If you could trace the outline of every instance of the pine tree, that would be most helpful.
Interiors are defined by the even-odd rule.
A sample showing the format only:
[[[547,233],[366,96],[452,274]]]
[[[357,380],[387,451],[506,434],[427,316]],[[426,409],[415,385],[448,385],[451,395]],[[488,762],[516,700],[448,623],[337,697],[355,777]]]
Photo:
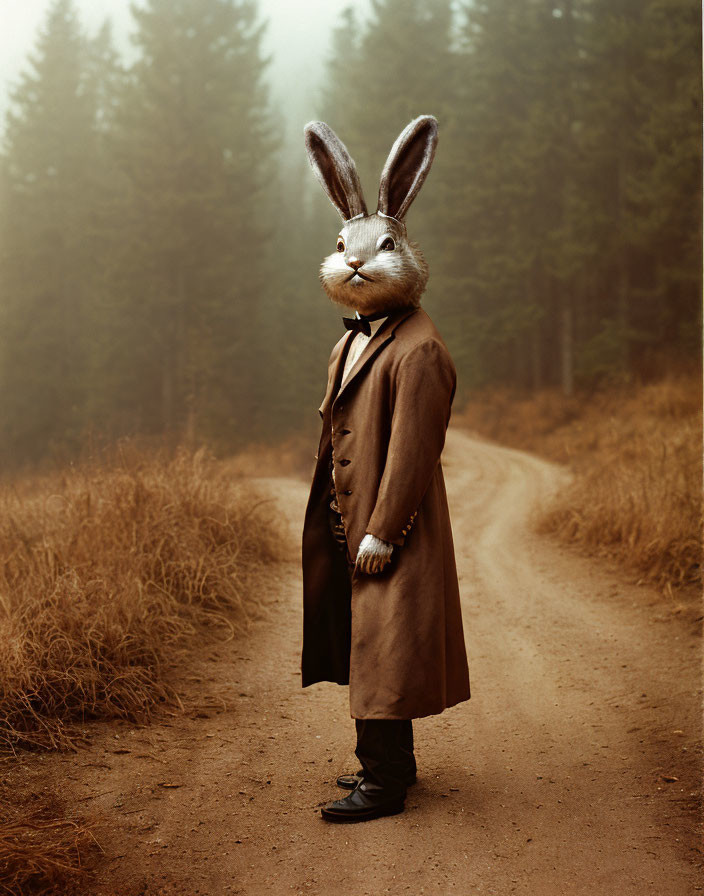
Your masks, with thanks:
[[[584,299],[581,278],[585,246],[580,224],[584,211],[582,175],[577,137],[582,99],[579,28],[582,12],[580,0],[560,0],[548,2],[535,3],[531,13],[531,32],[534,38],[530,43],[531,96],[526,116],[524,135],[528,164],[524,172],[531,187],[525,211],[524,236],[529,246],[529,263],[524,275],[525,288],[536,311],[534,323],[528,335],[530,346],[530,378],[534,387],[539,387],[544,379],[559,383],[564,394],[572,395],[575,381],[575,321],[580,315]]]
[[[115,285],[121,275],[122,247],[125,241],[124,210],[129,185],[117,166],[112,149],[112,140],[121,96],[124,89],[126,73],[113,43],[110,21],[106,21],[87,46],[87,81],[93,105],[95,134],[94,159],[91,169],[92,215],[84,231],[84,238],[89,245],[96,267],[90,303],[91,337],[88,345],[86,379],[86,421],[91,433],[109,438],[128,429],[126,422],[130,415],[129,395],[120,395],[120,365],[126,349],[118,340],[124,324],[118,318],[120,306],[115,300]]]
[[[49,452],[77,448],[85,423],[87,364],[91,334],[91,295],[97,269],[86,234],[90,232],[96,142],[94,97],[89,86],[87,45],[70,0],[56,0],[50,10],[29,65],[12,94],[2,158],[3,201],[1,262],[3,303],[0,325],[0,388],[3,394],[3,411],[0,415],[0,449],[8,463],[36,460]]]
[[[473,382],[478,383],[500,380],[527,381],[530,377],[531,355],[531,345],[542,319],[540,272],[540,235],[544,233],[545,197],[536,198],[536,175],[543,151],[532,127],[539,110],[541,80],[534,46],[539,36],[535,3],[514,4],[506,0],[473,4],[466,8],[458,65],[458,121],[454,136],[454,163],[451,178],[456,212],[450,229],[453,255],[463,260],[457,270],[455,288],[464,298],[466,310],[457,306],[454,331],[466,346],[459,358],[471,353]]]
[[[260,44],[262,32],[254,3],[223,0],[150,0],[144,8],[132,8],[139,27],[135,39],[140,55],[130,72],[122,100],[114,146],[117,163],[130,185],[126,211],[120,318],[125,324],[119,340],[123,347],[122,386],[138,406],[140,431],[167,432],[175,438],[191,437],[197,432],[230,441],[257,431],[266,366],[266,333],[262,331],[262,299],[267,290],[265,264],[269,257],[273,215],[268,190],[272,175],[271,159],[274,146],[269,123]]]
[[[665,353],[691,359],[699,357],[701,326],[700,280],[701,262],[701,181],[702,159],[701,130],[701,46],[700,7],[689,0],[649,0],[643,14],[645,38],[644,70],[639,73],[638,92],[643,104],[642,124],[636,136],[639,161],[638,170],[627,184],[632,211],[627,227],[638,250],[638,266],[634,273],[632,317],[634,328],[641,336],[637,347],[639,364],[649,367],[649,359],[662,364]]]
[[[465,273],[458,271],[457,286],[467,297],[467,313],[456,307],[453,332],[462,334],[461,361],[471,365],[475,380],[561,385],[564,391],[607,375],[630,376],[648,360],[681,344],[693,356],[698,344],[696,284],[699,280],[699,209],[701,148],[695,110],[701,108],[697,14],[688,0],[654,0],[646,5],[633,0],[531,0],[523,5],[495,0],[466,6],[455,93],[460,98],[455,134],[457,157],[450,179],[456,202],[451,255],[466,241]]]
[[[639,168],[638,134],[643,122],[645,99],[639,95],[639,85],[644,67],[645,39],[643,4],[635,0],[594,0],[589,5],[585,25],[585,74],[587,83],[580,143],[587,162],[589,198],[587,214],[591,232],[587,237],[593,258],[597,259],[597,275],[592,294],[592,328],[598,326],[590,340],[585,343],[586,374],[598,372],[594,363],[596,353],[608,368],[620,368],[626,375],[631,363],[630,348],[633,337],[632,304],[633,277],[637,259],[631,227],[634,211],[630,198],[629,181],[636,176]]]

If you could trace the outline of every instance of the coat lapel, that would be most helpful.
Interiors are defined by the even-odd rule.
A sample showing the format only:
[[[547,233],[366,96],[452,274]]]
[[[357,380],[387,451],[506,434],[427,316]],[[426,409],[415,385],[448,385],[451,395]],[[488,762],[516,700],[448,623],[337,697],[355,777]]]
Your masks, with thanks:
[[[350,330],[339,342],[340,349],[328,372],[328,380],[326,392],[323,400],[319,408],[320,417],[323,417],[326,409],[332,400],[335,385],[338,381],[341,371],[341,367],[347,354],[347,351],[350,343],[356,334]]]
[[[394,337],[394,331],[399,324],[418,309],[412,308],[397,314],[391,313],[367,343],[363,351],[353,366],[348,376],[337,395],[333,397],[333,401],[337,400],[359,376],[369,363]]]
[[[394,337],[394,331],[399,324],[419,309],[415,308],[405,309],[399,313],[391,313],[368,342],[349,373],[347,378],[338,393],[334,395],[335,386],[341,374],[341,368],[349,346],[355,335],[354,331],[350,331],[342,342],[340,351],[333,365],[325,397],[319,409],[321,418],[330,403],[336,401],[358,377],[371,361]]]

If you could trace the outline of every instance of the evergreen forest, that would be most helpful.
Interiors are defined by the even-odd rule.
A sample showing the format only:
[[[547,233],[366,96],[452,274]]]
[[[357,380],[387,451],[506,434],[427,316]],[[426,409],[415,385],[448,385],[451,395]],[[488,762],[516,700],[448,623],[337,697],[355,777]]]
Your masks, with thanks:
[[[701,331],[701,10],[690,0],[374,0],[363,16],[353,5],[339,12],[320,84],[301,105],[309,110],[290,142],[271,94],[263,37],[267,23],[255,0],[145,0],[133,5],[133,48],[128,61],[117,51],[109,25],[89,35],[72,0],[52,0],[30,56],[11,90],[0,150],[0,457],[3,470],[77,457],[91,440],[137,435],[177,444],[205,442],[224,453],[255,441],[276,441],[317,421],[330,349],[344,332],[340,316],[318,284],[318,265],[334,249],[340,221],[307,166],[302,134],[305,121],[320,117],[338,133],[357,163],[370,211],[374,211],[380,171],[396,135],[417,114],[436,115],[441,136],[432,172],[408,216],[408,232],[423,248],[432,273],[423,304],[445,338],[458,368],[458,400],[497,384],[528,393],[552,386],[567,395],[607,384],[646,381],[699,359]]]

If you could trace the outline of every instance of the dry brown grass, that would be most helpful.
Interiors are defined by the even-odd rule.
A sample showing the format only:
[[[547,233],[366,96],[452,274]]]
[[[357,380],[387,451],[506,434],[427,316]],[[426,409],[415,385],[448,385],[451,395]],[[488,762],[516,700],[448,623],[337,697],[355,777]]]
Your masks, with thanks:
[[[181,451],[170,461],[132,457],[106,468],[96,466],[3,488],[0,499],[0,751],[18,747],[68,747],[81,737],[76,724],[92,718],[146,719],[156,703],[176,699],[163,672],[203,624],[233,630],[244,625],[258,603],[253,584],[258,569],[279,557],[283,537],[270,503],[203,452]]]
[[[573,484],[560,495],[541,521],[541,529],[558,534],[561,538],[615,558],[640,580],[652,583],[667,591],[699,582],[701,555],[701,447],[701,386],[698,374],[673,376],[656,383],[565,399],[551,391],[532,398],[518,398],[505,392],[492,392],[472,401],[456,419],[480,433],[505,444],[526,449],[569,464],[575,473]]]
[[[77,821],[66,817],[64,807],[56,796],[44,795],[18,799],[16,792],[10,793],[0,789],[0,803],[3,815],[0,824],[0,891],[15,896],[40,896],[51,893],[67,896],[82,882],[86,868],[86,861],[98,848],[90,829],[83,821]]]
[[[124,446],[118,457],[108,464],[92,464],[57,475],[29,476],[0,486],[0,753],[9,757],[20,748],[55,749],[74,747],[81,739],[81,724],[92,718],[146,720],[158,704],[179,702],[168,676],[169,668],[213,629],[229,636],[243,629],[261,607],[256,590],[259,572],[287,552],[287,535],[275,515],[271,499],[260,496],[242,475],[202,451],[180,450],[171,461]],[[18,793],[0,788],[0,893],[67,893],[82,876],[82,859],[92,840],[88,826],[65,816],[55,795],[44,793],[18,801]]]

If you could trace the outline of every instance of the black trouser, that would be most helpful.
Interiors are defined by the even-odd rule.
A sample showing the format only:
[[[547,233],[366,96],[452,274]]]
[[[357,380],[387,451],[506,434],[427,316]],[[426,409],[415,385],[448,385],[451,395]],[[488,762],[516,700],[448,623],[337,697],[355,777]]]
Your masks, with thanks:
[[[407,782],[415,777],[416,771],[412,724],[412,720],[380,719],[356,719],[357,744],[355,752],[361,764],[366,781],[392,795],[405,793]],[[329,516],[330,528],[336,543],[340,550],[347,556],[347,545],[342,520],[336,501],[334,486],[331,478],[330,485]],[[348,560],[348,572],[352,571]]]
[[[416,763],[414,753],[412,720],[380,719],[356,719],[357,744],[355,752],[362,766],[364,781],[383,789],[384,793],[392,796],[405,794],[407,785],[416,775]]]

